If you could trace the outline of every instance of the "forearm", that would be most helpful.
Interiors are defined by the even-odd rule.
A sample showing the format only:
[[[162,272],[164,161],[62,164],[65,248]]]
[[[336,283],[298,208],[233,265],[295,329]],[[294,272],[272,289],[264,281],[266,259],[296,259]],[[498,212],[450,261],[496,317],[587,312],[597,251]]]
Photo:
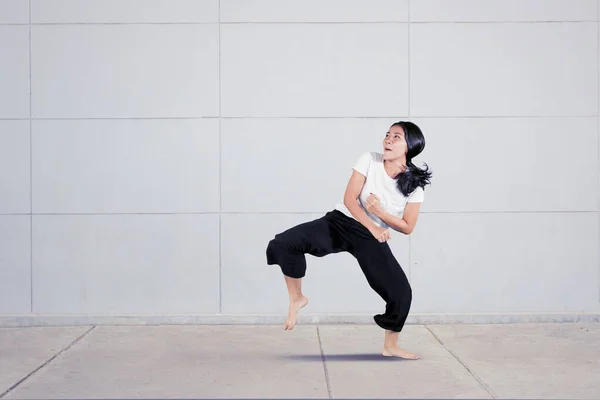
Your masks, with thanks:
[[[407,235],[412,233],[413,228],[403,218],[392,215],[383,210],[378,211],[374,214],[385,222],[388,226],[394,230],[402,233]]]
[[[362,207],[361,208],[356,199],[344,199],[344,204],[353,216],[353,217],[370,231],[377,226],[373,221],[366,213]]]

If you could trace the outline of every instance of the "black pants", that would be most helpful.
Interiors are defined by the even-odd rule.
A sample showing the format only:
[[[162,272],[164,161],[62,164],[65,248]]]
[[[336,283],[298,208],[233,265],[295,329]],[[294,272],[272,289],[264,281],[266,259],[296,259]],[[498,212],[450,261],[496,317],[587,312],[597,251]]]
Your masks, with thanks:
[[[306,264],[305,253],[319,258],[332,253],[347,252],[355,257],[370,286],[386,302],[385,313],[374,316],[375,323],[383,329],[400,332],[405,324],[412,301],[412,291],[406,275],[392,253],[387,243],[381,243],[359,222],[335,210],[318,219],[300,224],[276,235],[269,243],[266,252],[268,265],[279,265],[284,275],[294,278],[303,278],[306,273]]]

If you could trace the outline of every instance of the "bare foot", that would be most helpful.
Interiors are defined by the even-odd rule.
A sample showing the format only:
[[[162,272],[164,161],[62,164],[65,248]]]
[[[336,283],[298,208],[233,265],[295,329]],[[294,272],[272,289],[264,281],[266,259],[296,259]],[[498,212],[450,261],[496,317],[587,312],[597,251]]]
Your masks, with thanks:
[[[394,347],[386,347],[384,346],[382,353],[383,356],[390,357],[397,357],[407,359],[415,360],[420,359],[420,358],[421,357],[416,354],[406,351],[396,346]]]
[[[290,302],[289,314],[284,324],[284,330],[289,330],[293,329],[296,324],[297,320],[297,316],[300,309],[306,306],[308,299],[303,296],[297,300]]]

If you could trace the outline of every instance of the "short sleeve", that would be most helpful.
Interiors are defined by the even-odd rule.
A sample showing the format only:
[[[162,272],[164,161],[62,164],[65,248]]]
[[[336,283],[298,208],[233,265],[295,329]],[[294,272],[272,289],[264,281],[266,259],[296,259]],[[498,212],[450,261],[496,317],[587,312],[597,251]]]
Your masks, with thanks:
[[[423,188],[419,187],[416,188],[409,196],[407,200],[407,203],[419,203],[424,201],[424,192]]]
[[[369,169],[371,163],[372,157],[370,152],[369,152],[362,154],[356,162],[353,168],[355,170],[365,176],[367,176],[367,173]]]

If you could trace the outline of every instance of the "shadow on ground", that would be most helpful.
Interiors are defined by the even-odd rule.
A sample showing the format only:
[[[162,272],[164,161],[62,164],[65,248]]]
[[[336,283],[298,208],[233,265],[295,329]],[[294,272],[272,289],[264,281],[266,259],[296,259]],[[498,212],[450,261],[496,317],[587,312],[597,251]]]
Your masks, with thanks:
[[[377,361],[388,362],[411,361],[396,357],[384,357],[383,355],[375,353],[360,353],[358,354],[328,354],[324,356],[325,361]],[[311,354],[309,355],[289,355],[281,356],[281,358],[293,359],[300,361],[309,361],[322,362],[322,355]]]

